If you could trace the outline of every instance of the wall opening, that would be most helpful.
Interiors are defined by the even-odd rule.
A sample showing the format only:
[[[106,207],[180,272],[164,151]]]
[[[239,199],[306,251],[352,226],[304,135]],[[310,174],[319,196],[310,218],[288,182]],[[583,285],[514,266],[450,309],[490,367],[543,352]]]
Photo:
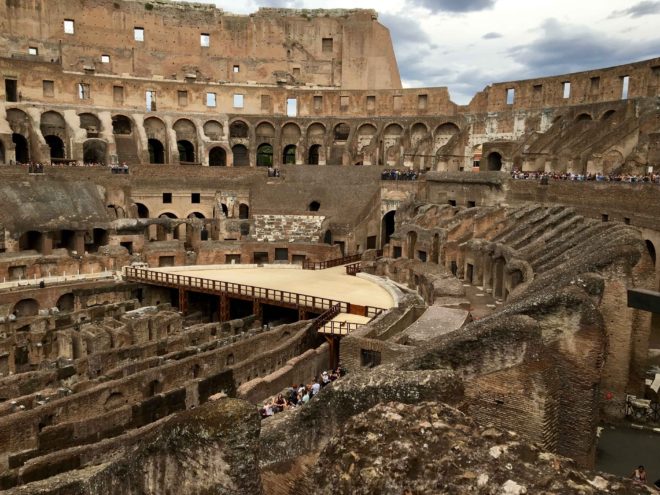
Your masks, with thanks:
[[[259,166],[272,167],[273,163],[273,149],[270,144],[264,143],[259,146],[257,150],[257,161],[256,165]]]
[[[319,211],[320,207],[320,203],[317,201],[312,201],[308,206],[308,210],[314,212],[315,212]]]
[[[493,152],[488,155],[487,163],[488,161],[488,171],[500,171],[502,167],[502,155],[496,152]]]
[[[177,140],[177,145],[179,156],[179,162],[194,163],[195,161],[195,154],[194,145],[190,141],[186,140]]]
[[[241,203],[239,207],[239,219],[249,219],[249,207],[247,204]]]
[[[284,148],[283,153],[283,160],[282,160],[284,164],[295,164],[296,162],[296,146],[294,145],[288,145]]]
[[[396,211],[393,210],[387,213],[382,217],[381,224],[381,248],[382,248],[389,243],[390,239],[393,234],[395,230],[395,217]]]
[[[165,164],[165,159],[164,146],[159,140],[152,138],[148,139],[148,143],[149,163],[154,164]]]
[[[50,135],[45,137],[46,142],[50,149],[50,159],[64,159],[65,155],[64,144],[61,138],[57,136]]]
[[[214,147],[209,152],[209,166],[226,166],[226,153],[223,147]]]
[[[238,166],[249,166],[249,160],[248,149],[243,145],[235,145],[232,147],[233,159],[233,166],[237,167]]]
[[[21,134],[13,133],[12,136],[12,141],[15,146],[15,156],[16,162],[21,163],[29,163],[29,147],[27,139]]]
[[[628,97],[629,89],[630,77],[626,75],[621,78],[622,82],[622,86],[621,99],[627,99]]]
[[[318,165],[319,163],[319,154],[321,146],[317,144],[311,146],[309,150],[308,163],[310,165]]]

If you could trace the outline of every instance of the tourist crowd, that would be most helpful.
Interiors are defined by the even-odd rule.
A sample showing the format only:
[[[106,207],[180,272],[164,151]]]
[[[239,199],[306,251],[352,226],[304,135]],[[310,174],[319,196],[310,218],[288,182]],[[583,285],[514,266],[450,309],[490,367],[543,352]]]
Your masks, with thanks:
[[[418,172],[411,170],[405,170],[403,171],[395,169],[389,169],[381,172],[381,180],[417,180],[419,176]]]
[[[288,388],[283,392],[265,402],[259,411],[262,419],[270,417],[280,412],[293,408],[300,407],[306,404],[321,391],[320,390],[346,374],[346,371],[340,365],[336,370],[324,371],[320,377],[313,378],[309,384],[295,384]]]
[[[17,162],[11,162],[10,165],[19,166],[27,169],[29,174],[43,174],[46,167],[52,167],[56,168],[67,167],[106,167],[105,163],[95,162],[82,162],[70,160],[57,162],[29,162],[25,163]],[[129,174],[129,168],[126,162],[122,162],[121,164],[114,164],[110,166],[111,173],[120,174]]]
[[[280,177],[280,172],[279,168],[275,168],[271,166],[272,167],[268,167],[268,177]]]
[[[593,174],[577,174],[565,172],[563,173],[529,172],[513,171],[510,176],[516,180],[539,180],[543,181],[554,180],[577,181],[617,182],[628,183],[649,183],[660,184],[660,174],[656,173],[642,175],[620,174],[611,174],[607,175],[599,173]]]

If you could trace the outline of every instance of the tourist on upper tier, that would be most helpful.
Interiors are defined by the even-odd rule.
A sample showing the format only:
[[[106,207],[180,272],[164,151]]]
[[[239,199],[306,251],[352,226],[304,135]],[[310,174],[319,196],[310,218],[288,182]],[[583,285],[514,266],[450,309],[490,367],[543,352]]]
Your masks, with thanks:
[[[539,180],[546,181],[549,179],[555,180],[576,181],[618,182],[629,183],[649,183],[660,184],[660,174],[653,173],[644,175],[620,174],[613,174],[605,175],[599,172],[595,174],[590,173],[585,175],[566,172],[561,173],[557,172],[522,172],[515,170],[511,173],[511,177],[516,180]]]

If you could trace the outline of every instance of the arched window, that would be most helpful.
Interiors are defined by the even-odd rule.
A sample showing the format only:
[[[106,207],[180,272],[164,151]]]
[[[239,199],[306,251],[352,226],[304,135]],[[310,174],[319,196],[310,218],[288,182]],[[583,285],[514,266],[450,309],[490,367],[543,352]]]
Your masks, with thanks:
[[[310,146],[308,161],[309,165],[318,165],[319,163],[319,155],[321,146],[317,144]]]
[[[309,204],[308,209],[310,211],[315,212],[319,211],[320,207],[320,203],[317,201],[313,201]]]
[[[487,161],[488,163],[488,171],[500,171],[502,167],[502,155],[496,152],[493,152],[488,155]]]
[[[156,139],[152,138],[148,140],[149,163],[154,164],[163,164],[165,156],[163,143]]]
[[[209,155],[209,166],[226,166],[226,153],[223,147],[215,147],[210,150]]]
[[[269,144],[261,144],[257,150],[257,161],[256,165],[259,166],[271,167],[273,164],[273,147]]]
[[[179,140],[177,144],[179,155],[179,161],[187,163],[195,163],[195,154],[194,145],[190,141],[184,140]]]
[[[249,206],[245,204],[241,203],[239,207],[239,219],[248,219],[249,217]]]
[[[294,145],[289,145],[284,148],[283,153],[283,160],[282,160],[284,164],[295,164],[296,162],[296,146]]]
[[[243,145],[238,145],[232,146],[233,160],[233,166],[237,167],[240,166],[249,166],[249,159],[248,152],[247,148]]]

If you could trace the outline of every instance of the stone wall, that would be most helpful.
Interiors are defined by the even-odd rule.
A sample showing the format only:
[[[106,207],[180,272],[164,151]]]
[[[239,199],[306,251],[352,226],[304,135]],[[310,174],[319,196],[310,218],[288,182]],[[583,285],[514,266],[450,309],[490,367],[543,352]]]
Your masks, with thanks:
[[[323,232],[322,230],[326,217],[319,215],[255,215],[254,220],[254,232],[253,236],[257,242],[287,242],[291,243],[298,242],[323,242]]]

